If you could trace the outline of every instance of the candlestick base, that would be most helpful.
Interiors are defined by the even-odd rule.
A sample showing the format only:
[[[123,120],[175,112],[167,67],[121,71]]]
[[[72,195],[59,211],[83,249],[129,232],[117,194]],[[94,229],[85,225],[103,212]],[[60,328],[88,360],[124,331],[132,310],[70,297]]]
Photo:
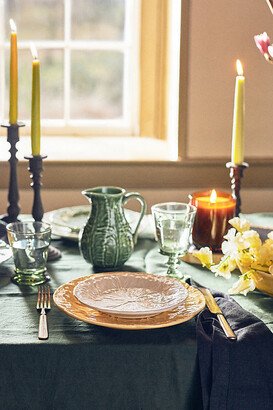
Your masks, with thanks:
[[[48,156],[44,155],[31,156],[25,156],[25,158],[29,160],[29,165],[28,169],[30,173],[30,178],[32,179],[31,186],[34,192],[34,198],[32,210],[32,215],[35,221],[42,221],[44,213],[43,205],[42,203],[41,194],[42,182],[41,182],[43,167],[43,160]],[[53,261],[61,257],[61,251],[58,249],[50,245],[48,251],[48,261]]]
[[[243,177],[244,170],[249,167],[248,163],[244,162],[241,164],[235,164],[231,162],[227,162],[229,163],[226,163],[226,167],[230,169],[231,186],[232,194],[233,197],[236,201],[235,215],[238,217],[240,215],[241,211],[241,198],[240,194],[241,184],[241,180]]]
[[[50,244],[48,251],[48,261],[51,262],[52,262],[59,259],[62,255],[61,251],[57,248],[51,245]]]
[[[6,223],[4,221],[0,220],[0,239],[6,241],[7,241],[6,232],[7,234],[6,229]]]
[[[16,145],[19,140],[19,128],[25,126],[25,123],[19,122],[15,124],[5,123],[1,124],[1,127],[7,128],[7,140],[10,145],[10,150],[9,148],[10,156],[9,160],[10,166],[10,174],[8,196],[8,200],[9,204],[7,208],[7,214],[1,216],[0,219],[7,223],[14,222],[18,221],[18,216],[20,212],[19,199],[19,194],[17,178],[17,166],[18,160],[16,156],[17,150]]]

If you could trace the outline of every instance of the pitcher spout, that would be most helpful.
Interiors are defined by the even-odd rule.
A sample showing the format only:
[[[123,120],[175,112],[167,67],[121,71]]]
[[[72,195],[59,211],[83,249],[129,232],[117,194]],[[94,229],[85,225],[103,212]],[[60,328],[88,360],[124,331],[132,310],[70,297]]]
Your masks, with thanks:
[[[90,199],[95,196],[98,197],[107,195],[108,196],[116,197],[120,197],[124,195],[126,191],[123,188],[110,186],[98,186],[100,187],[89,188],[82,191],[82,194],[89,199]]]

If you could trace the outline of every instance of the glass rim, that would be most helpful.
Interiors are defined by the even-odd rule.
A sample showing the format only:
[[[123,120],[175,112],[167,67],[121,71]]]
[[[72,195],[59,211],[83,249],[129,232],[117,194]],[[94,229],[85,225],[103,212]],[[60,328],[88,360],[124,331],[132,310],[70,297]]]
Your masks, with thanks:
[[[175,213],[181,213],[181,214],[188,210],[189,211],[185,213],[189,214],[196,213],[197,209],[197,207],[193,205],[188,203],[176,202],[165,202],[163,203],[158,203],[152,206],[151,209],[152,213],[154,211],[164,213],[174,214]],[[165,206],[167,205],[182,205],[184,206],[184,210],[180,209],[175,210],[175,209],[172,210],[162,209],[158,207]]]
[[[196,203],[205,202],[204,199],[204,197],[210,197],[212,190],[205,190],[203,191],[198,191],[194,192],[188,196],[190,200]],[[221,202],[223,206],[229,203],[235,204],[236,203],[236,199],[233,197],[231,193],[223,191],[217,190],[216,191],[217,195],[217,199],[219,197],[226,199],[222,202]],[[214,205],[214,203],[212,203],[210,204]]]
[[[36,221],[26,220],[27,221],[22,221],[12,222],[8,224],[7,223],[6,230],[12,233],[15,233],[20,234],[26,236],[32,236],[37,234],[40,233],[40,234],[51,233],[51,225],[45,222],[40,221]],[[43,232],[17,232],[13,229],[12,228],[16,226],[22,226],[27,225],[29,224],[37,224],[41,226],[44,226],[45,228]]]

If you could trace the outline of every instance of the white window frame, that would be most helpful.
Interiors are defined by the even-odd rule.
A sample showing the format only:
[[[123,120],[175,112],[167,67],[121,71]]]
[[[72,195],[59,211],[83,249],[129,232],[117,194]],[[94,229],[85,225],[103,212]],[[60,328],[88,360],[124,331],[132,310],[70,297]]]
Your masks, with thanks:
[[[72,0],[64,0],[64,41],[36,41],[32,39],[38,50],[47,49],[53,49],[64,50],[64,118],[59,120],[42,119],[43,135],[105,135],[134,136],[139,135],[139,86],[140,68],[139,57],[140,35],[140,20],[141,0],[126,0],[126,6],[124,34],[124,40],[120,41],[79,41],[71,40],[71,36]],[[124,53],[123,109],[123,117],[120,119],[89,119],[83,120],[70,118],[70,105],[71,73],[70,69],[71,55],[71,50],[116,50]],[[5,82],[5,50],[9,48],[9,42],[5,42],[4,24],[7,19],[12,18],[12,16],[5,16],[4,9],[4,2],[9,0],[0,0],[0,117],[3,119],[9,99],[9,95],[5,95],[6,91]],[[20,27],[18,27],[18,49],[29,49],[29,41],[20,41]],[[24,121],[27,127],[25,131],[28,132],[30,121],[20,117],[20,105],[18,109],[19,115],[19,120]],[[30,55],[30,65],[31,63],[31,53]]]

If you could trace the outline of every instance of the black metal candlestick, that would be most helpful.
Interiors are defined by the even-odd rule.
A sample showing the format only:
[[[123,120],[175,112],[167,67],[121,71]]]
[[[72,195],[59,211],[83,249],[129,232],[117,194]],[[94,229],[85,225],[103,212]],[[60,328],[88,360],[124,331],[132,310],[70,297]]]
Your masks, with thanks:
[[[249,167],[249,163],[243,162],[244,163],[238,165],[231,162],[226,163],[226,167],[230,169],[231,186],[232,194],[233,197],[236,201],[236,208],[235,212],[238,217],[241,211],[241,198],[240,194],[241,184],[241,180],[243,177],[244,169]]]
[[[34,192],[34,197],[32,211],[32,215],[35,221],[42,221],[44,211],[41,198],[41,192],[42,182],[41,182],[43,167],[43,159],[48,157],[45,155],[38,155],[36,156],[25,156],[25,159],[29,159],[29,165],[28,169],[30,173],[30,178],[32,179],[31,186]]]
[[[20,212],[19,199],[19,194],[17,178],[17,166],[18,160],[16,156],[17,150],[16,145],[19,140],[19,128],[24,126],[26,124],[19,122],[15,124],[11,124],[7,123],[0,126],[7,128],[7,140],[10,145],[10,150],[9,148],[10,156],[9,160],[10,166],[10,176],[9,183],[8,200],[9,204],[7,208],[7,214],[2,217],[1,220],[8,223],[18,221],[18,216]]]
[[[36,156],[25,156],[25,159],[29,159],[29,165],[28,169],[30,173],[30,178],[32,179],[31,186],[34,192],[34,197],[32,211],[32,215],[35,221],[42,221],[44,213],[41,196],[41,192],[42,182],[41,182],[43,167],[43,159],[48,157],[45,155],[38,155]],[[49,246],[48,259],[50,261],[58,259],[61,255],[60,250],[52,246]]]

